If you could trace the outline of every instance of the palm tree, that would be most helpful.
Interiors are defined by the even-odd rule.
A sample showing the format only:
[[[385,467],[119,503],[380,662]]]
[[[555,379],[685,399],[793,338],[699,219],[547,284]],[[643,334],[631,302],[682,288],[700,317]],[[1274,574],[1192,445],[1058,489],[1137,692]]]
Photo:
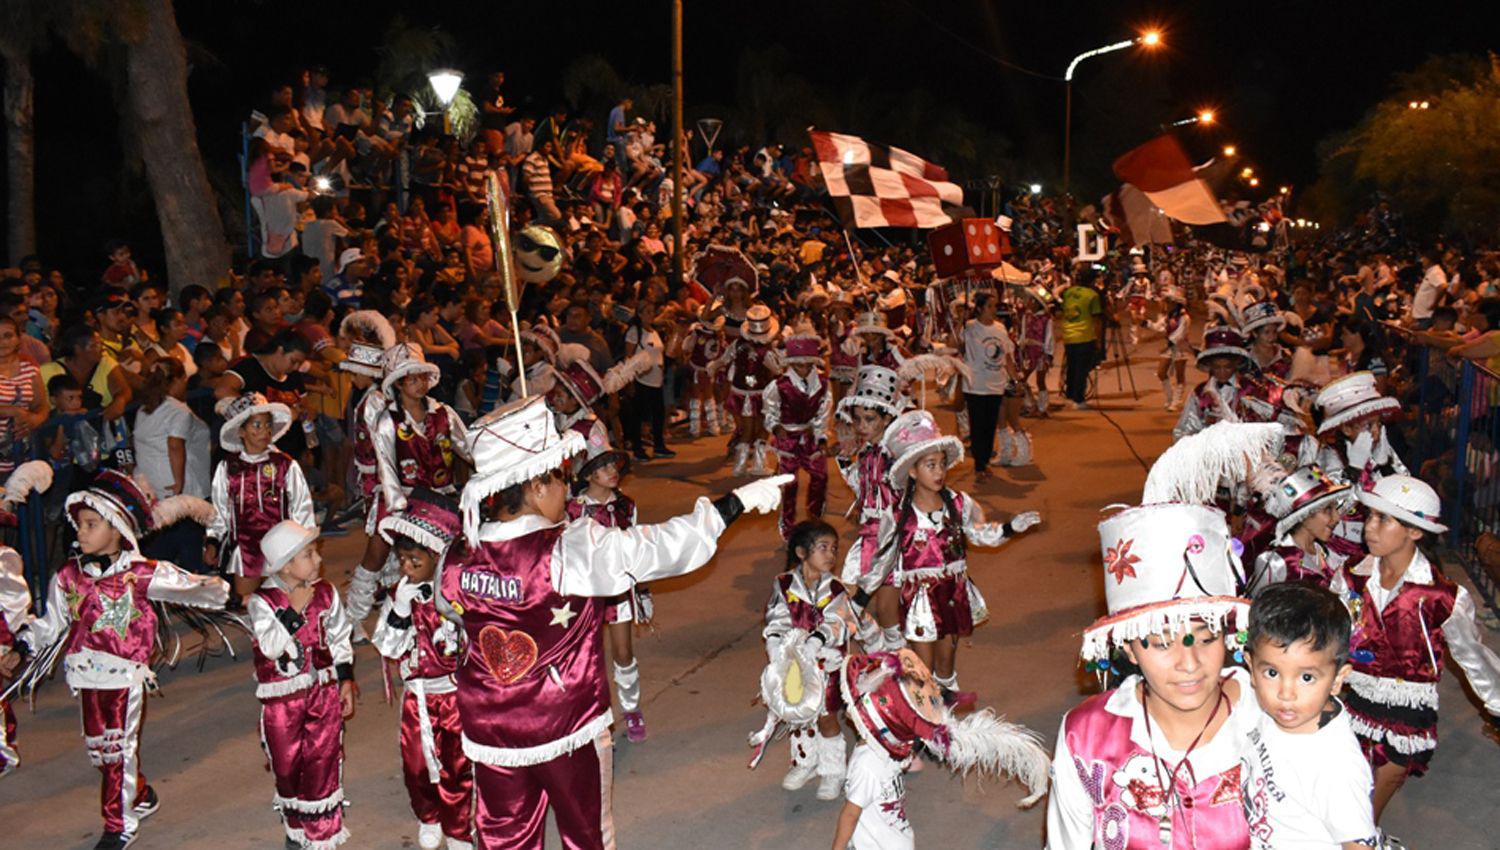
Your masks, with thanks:
[[[85,61],[109,79],[115,91],[127,148],[143,160],[164,242],[168,279],[174,292],[190,284],[212,285],[225,277],[230,265],[230,249],[196,139],[197,131],[187,92],[188,56],[171,0],[36,0],[31,6],[46,10],[47,24]]]
[[[3,105],[6,137],[7,209],[8,230],[6,240],[9,263],[17,263],[21,257],[34,252],[36,243],[35,207],[34,81],[31,65],[32,53],[45,32],[44,25],[37,14],[36,4],[19,0],[4,0],[0,5],[0,55],[4,62],[4,86]]]

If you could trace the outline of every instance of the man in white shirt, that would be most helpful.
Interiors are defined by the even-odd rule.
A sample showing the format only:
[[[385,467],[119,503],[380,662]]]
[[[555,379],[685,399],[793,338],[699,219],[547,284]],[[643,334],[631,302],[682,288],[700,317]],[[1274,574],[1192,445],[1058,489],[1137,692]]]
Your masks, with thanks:
[[[1435,255],[1429,252],[1423,254],[1422,261],[1426,269],[1412,302],[1410,316],[1416,329],[1425,329],[1431,324],[1433,311],[1437,304],[1439,297],[1448,287],[1448,280],[1443,268]]]

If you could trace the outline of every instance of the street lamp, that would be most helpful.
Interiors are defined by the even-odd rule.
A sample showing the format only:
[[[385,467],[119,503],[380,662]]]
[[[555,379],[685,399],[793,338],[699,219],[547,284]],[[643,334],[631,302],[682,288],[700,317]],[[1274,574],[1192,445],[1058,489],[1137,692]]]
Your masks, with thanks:
[[[1222,152],[1225,157],[1232,157],[1236,155],[1237,151],[1236,147],[1232,145],[1223,147]]]
[[[1420,101],[1410,101],[1408,104],[1408,108],[1414,110],[1425,110],[1430,108],[1430,101],[1424,100]]]
[[[1283,195],[1288,195],[1292,189],[1288,186],[1281,186],[1279,189],[1279,193]]]
[[[1039,195],[1043,188],[1041,184],[1037,183],[1031,183],[1028,188],[1031,194],[1035,195]]]
[[[1257,187],[1259,184],[1259,178],[1251,177],[1248,182],[1251,187]]]
[[[428,75],[429,83],[443,110],[445,110],[451,105],[464,78],[463,72],[449,68],[432,70]]]
[[[1064,192],[1068,192],[1070,185],[1071,121],[1071,85],[1077,66],[1085,59],[1125,49],[1139,44],[1151,50],[1161,45],[1162,36],[1158,30],[1150,30],[1134,38],[1117,42],[1082,53],[1073,58],[1065,70],[1065,140],[1063,170]]]
[[[1173,122],[1167,127],[1177,127],[1195,124],[1208,125],[1214,123],[1216,117],[1214,111],[1209,109],[1205,109],[1199,111],[1196,115]]]

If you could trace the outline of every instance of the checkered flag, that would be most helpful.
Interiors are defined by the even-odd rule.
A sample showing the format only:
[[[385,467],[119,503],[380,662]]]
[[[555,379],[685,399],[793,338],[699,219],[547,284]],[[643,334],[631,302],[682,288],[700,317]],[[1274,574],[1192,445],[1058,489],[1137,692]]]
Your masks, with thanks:
[[[950,223],[952,217],[943,211],[943,204],[962,205],[962,188],[950,181],[946,170],[905,150],[870,143],[856,136],[820,131],[809,128],[809,132],[825,185],[846,227],[900,227],[933,228]]]

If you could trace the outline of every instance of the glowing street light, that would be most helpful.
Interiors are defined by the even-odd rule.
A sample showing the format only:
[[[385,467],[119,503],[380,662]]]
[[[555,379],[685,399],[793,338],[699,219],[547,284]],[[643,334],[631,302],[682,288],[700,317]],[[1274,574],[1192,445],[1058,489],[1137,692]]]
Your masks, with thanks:
[[[1253,175],[1253,169],[1247,166],[1248,167],[1243,168],[1240,174],[1241,177],[1247,179],[1251,178]]]
[[[463,72],[450,68],[442,68],[429,72],[428,77],[430,85],[439,102],[441,107],[444,111],[451,105],[464,78]]]
[[[1201,110],[1197,116],[1197,122],[1205,125],[1214,123],[1215,117],[1215,113],[1211,110]]]
[[[1258,178],[1252,177],[1249,181],[1249,185],[1254,187],[1258,186],[1260,182]]]
[[[1065,123],[1063,168],[1064,192],[1068,191],[1070,184],[1071,129],[1071,85],[1077,66],[1085,59],[1125,49],[1139,44],[1148,50],[1158,48],[1162,43],[1162,35],[1159,30],[1151,29],[1142,33],[1135,38],[1120,41],[1087,51],[1074,57],[1067,67],[1064,74],[1065,88]]]
[[[1237,148],[1232,145],[1227,145],[1222,150],[1223,155],[1227,157],[1231,157],[1235,156],[1237,152]]]
[[[1429,109],[1431,105],[1430,101],[1425,100],[1419,101],[1414,101],[1408,102],[1408,108],[1414,110],[1425,110]]]
[[[1041,184],[1037,183],[1031,183],[1028,188],[1031,194],[1036,195],[1040,194],[1043,188]]]
[[[1291,189],[1289,186],[1280,186],[1279,189],[1279,194],[1286,195],[1290,193]]]

